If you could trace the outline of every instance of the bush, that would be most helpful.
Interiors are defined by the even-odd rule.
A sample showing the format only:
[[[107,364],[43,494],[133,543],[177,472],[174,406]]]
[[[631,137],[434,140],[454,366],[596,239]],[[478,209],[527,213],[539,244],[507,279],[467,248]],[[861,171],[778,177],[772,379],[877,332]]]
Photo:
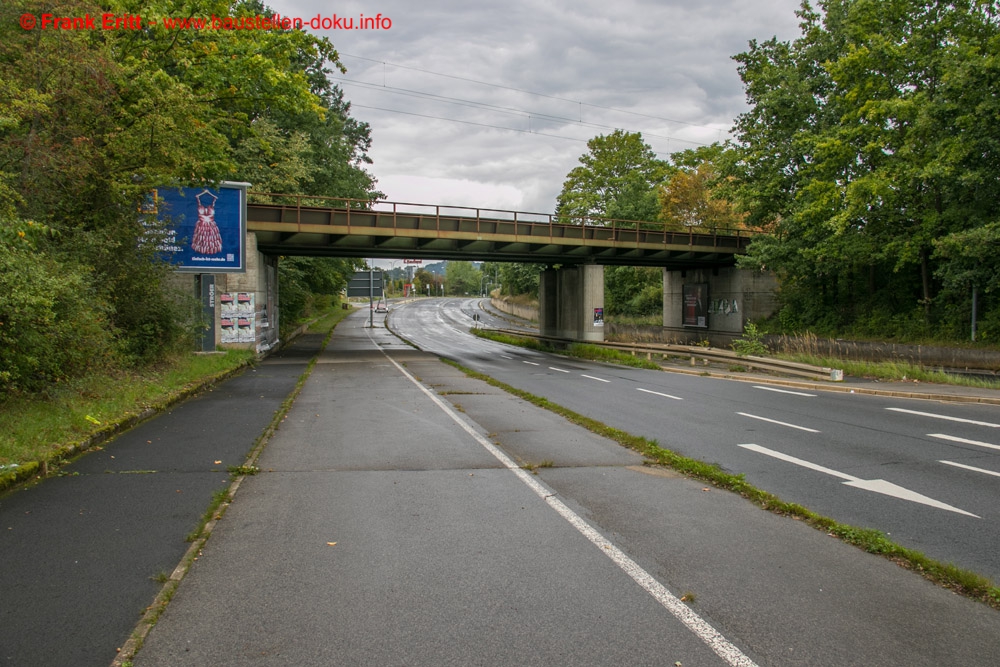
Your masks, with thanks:
[[[114,330],[109,324],[107,304],[95,296],[87,272],[73,265],[58,264],[43,255],[0,243],[0,347],[5,351],[0,357],[0,389],[4,393],[15,391],[39,391],[52,383],[76,376],[96,366],[105,367],[114,357]]]

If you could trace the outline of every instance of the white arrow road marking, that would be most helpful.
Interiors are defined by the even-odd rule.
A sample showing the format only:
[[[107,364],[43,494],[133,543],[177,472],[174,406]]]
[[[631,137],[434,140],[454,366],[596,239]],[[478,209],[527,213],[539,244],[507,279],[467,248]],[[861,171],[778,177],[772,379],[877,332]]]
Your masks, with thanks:
[[[976,518],[980,517],[881,479],[871,480],[864,480],[842,472],[820,466],[816,464],[754,444],[741,444],[740,447],[807,468],[846,480],[844,484],[850,486],[909,501],[914,502]]]
[[[606,383],[610,383],[612,381],[605,379],[596,377],[584,374],[582,374],[582,377],[602,382]]]
[[[1000,472],[993,471],[946,460],[941,460],[937,462],[947,465],[965,469],[993,476],[1000,477]]]
[[[965,444],[1000,450],[1000,445],[996,445],[989,443],[961,438],[944,434],[927,434],[927,436]]]
[[[637,388],[638,391],[659,396],[675,400],[683,400],[682,398],[663,393],[658,392],[641,388]]]
[[[780,389],[772,387],[763,386],[759,386],[755,385],[754,388],[775,392],[795,395],[807,397],[816,397],[817,395],[813,394],[793,391]]]
[[[887,410],[904,413],[940,419],[976,425],[994,428],[1000,428],[1000,424],[996,423],[986,422],[967,419],[932,413],[923,412],[899,408],[886,408]]]
[[[736,414],[747,417],[796,429],[813,433],[819,433],[820,431],[813,429],[792,424],[742,412],[737,412]]]

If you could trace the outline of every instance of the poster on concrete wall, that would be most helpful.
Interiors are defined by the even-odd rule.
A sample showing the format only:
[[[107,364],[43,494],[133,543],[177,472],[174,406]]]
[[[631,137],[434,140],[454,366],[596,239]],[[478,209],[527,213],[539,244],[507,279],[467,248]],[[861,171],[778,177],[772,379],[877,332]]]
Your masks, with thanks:
[[[196,187],[154,189],[141,207],[147,230],[146,241],[155,243],[164,259],[174,265],[177,271],[201,273],[245,273],[246,203],[246,183],[223,183],[217,188]]]
[[[598,327],[604,327],[604,311],[603,307],[594,308],[593,326]]]
[[[222,336],[221,343],[256,343],[256,328],[255,324],[256,314],[254,308],[255,294],[251,292],[239,292],[235,293],[227,292],[219,295]]]
[[[685,327],[708,328],[708,283],[699,283],[683,285],[683,303],[682,324]]]

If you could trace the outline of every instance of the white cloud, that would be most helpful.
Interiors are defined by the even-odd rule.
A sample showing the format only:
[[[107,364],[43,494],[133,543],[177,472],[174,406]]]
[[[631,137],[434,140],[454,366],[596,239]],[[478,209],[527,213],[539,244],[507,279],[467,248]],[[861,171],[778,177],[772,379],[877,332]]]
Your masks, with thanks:
[[[372,125],[371,170],[389,199],[493,208],[551,212],[566,175],[586,150],[586,140],[617,128],[640,132],[660,155],[727,138],[736,115],[744,110],[744,93],[731,56],[746,49],[750,39],[793,39],[798,35],[797,0],[750,2],[743,0],[617,0],[514,0],[503,2],[368,0],[346,0],[335,5],[319,0],[272,0],[267,4],[285,16],[389,16],[393,27],[378,31],[318,31],[332,40],[349,70],[342,85],[355,117]]]

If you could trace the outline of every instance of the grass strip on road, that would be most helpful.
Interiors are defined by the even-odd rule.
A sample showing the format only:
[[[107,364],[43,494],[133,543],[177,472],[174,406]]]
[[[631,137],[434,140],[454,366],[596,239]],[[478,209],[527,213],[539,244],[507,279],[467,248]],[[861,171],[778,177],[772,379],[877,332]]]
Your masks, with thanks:
[[[511,386],[447,359],[441,359],[471,377],[481,380],[508,393],[561,416],[569,421],[642,454],[653,463],[665,466],[691,477],[739,494],[765,510],[796,519],[873,554],[880,555],[906,568],[919,573],[927,579],[941,586],[1000,610],[1000,589],[988,578],[952,565],[938,562],[919,552],[894,543],[880,531],[850,526],[820,515],[797,504],[787,502],[746,482],[744,475],[727,473],[717,466],[683,456],[662,447],[655,441],[611,427],[547,400]]]

